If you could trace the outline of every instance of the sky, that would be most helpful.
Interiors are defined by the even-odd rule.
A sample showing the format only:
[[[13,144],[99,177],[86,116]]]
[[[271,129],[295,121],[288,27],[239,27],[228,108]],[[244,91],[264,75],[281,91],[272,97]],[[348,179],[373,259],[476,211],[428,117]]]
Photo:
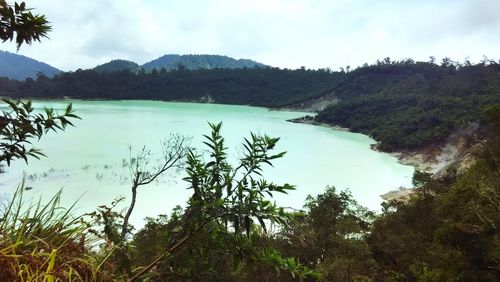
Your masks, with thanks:
[[[64,71],[89,68],[105,63],[113,59],[126,59],[142,64],[166,54],[210,54],[225,55],[236,58],[247,58],[269,65],[284,68],[328,68],[335,70],[348,65],[354,67],[388,57],[394,60],[409,58],[426,61],[433,55],[439,60],[445,56],[457,61],[468,59],[473,62],[478,62],[485,56],[496,60],[500,59],[500,0],[295,0],[133,0],[25,0],[28,7],[35,8],[34,13],[45,14],[54,29],[49,35],[50,39],[43,39],[41,43],[22,46],[18,53],[49,64]],[[16,52],[15,43],[2,43],[1,50]]]

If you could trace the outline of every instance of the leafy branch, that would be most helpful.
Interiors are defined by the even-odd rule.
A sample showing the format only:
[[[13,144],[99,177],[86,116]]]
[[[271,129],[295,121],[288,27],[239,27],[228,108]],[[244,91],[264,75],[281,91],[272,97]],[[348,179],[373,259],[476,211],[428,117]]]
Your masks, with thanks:
[[[40,140],[43,135],[50,131],[64,130],[69,125],[74,126],[70,119],[81,119],[74,112],[71,103],[67,106],[63,114],[58,114],[53,108],[44,108],[43,112],[39,113],[35,112],[31,101],[22,102],[5,99],[1,100],[7,104],[8,109],[2,110],[0,117],[0,163],[5,161],[10,166],[11,161],[15,159],[23,159],[28,163],[28,157],[33,157],[38,159],[42,156],[45,156],[42,151],[31,146],[31,142],[34,138]]]
[[[16,1],[13,5],[7,4],[5,0],[0,0],[0,38],[3,42],[15,40],[18,50],[23,43],[30,44],[34,41],[39,41],[40,43],[42,37],[48,38],[47,33],[51,31],[52,29],[48,21],[44,15],[32,14],[32,9],[26,8],[26,4],[22,1],[19,5]]]
[[[251,139],[244,139],[244,153],[235,169],[233,168],[227,159],[226,147],[221,132],[222,123],[210,124],[211,135],[204,135],[205,139],[204,144],[209,148],[210,160],[205,162],[202,156],[193,149],[188,149],[186,165],[186,171],[188,176],[183,179],[188,182],[193,193],[189,201],[180,225],[163,253],[145,267],[139,269],[128,281],[132,281],[144,275],[168,258],[182,246],[188,243],[207,226],[214,224],[225,227],[225,234],[232,234],[237,237],[243,234],[250,236],[255,220],[266,233],[266,220],[274,221],[284,225],[291,218],[289,214],[266,199],[266,195],[272,197],[275,192],[284,193],[295,188],[289,184],[279,185],[264,180],[261,173],[264,165],[272,165],[271,161],[282,157],[285,152],[275,154],[271,153],[279,139],[251,134]],[[301,269],[299,265],[288,261],[281,266],[289,266],[296,270]],[[230,222],[233,228],[227,227]],[[230,252],[231,246],[226,246]]]

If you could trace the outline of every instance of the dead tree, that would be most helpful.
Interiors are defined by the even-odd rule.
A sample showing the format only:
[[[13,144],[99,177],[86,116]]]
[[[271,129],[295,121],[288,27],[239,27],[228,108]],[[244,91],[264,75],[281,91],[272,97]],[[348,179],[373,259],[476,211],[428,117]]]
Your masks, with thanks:
[[[132,157],[132,153],[130,153],[130,157],[129,168],[131,176],[132,185],[131,190],[132,195],[130,204],[124,217],[120,238],[123,242],[125,240],[128,232],[129,219],[135,206],[137,198],[137,192],[139,187],[149,184],[157,179],[161,175],[167,171],[174,168],[181,168],[183,164],[181,161],[187,154],[187,144],[189,140],[187,137],[175,134],[171,134],[162,144],[162,158],[159,166],[153,167],[150,163],[151,151],[144,147],[136,157]],[[129,152],[132,152],[131,147]]]

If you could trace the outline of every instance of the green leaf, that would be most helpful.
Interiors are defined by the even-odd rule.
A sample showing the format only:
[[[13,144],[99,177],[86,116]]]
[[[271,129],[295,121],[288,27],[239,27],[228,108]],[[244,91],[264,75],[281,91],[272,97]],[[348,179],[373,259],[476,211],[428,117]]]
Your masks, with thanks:
[[[72,103],[71,103],[67,106],[66,110],[66,114],[73,112],[72,111]]]
[[[267,231],[265,223],[263,219],[261,218],[263,217],[258,216],[260,217],[257,217],[258,220],[265,233],[267,234]]]

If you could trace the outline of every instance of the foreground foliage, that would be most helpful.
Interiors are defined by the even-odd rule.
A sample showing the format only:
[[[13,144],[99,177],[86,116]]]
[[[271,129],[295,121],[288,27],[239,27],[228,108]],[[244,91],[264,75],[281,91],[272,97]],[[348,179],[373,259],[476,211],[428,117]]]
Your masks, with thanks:
[[[289,271],[291,275],[306,276],[315,274],[292,259],[285,260],[272,248],[257,243],[267,232],[265,221],[286,224],[289,214],[266,199],[264,195],[271,196],[275,193],[283,193],[294,188],[288,184],[278,185],[268,182],[260,176],[264,165],[271,165],[271,161],[284,155],[284,152],[273,154],[271,153],[279,139],[251,134],[251,139],[245,139],[243,145],[245,149],[239,163],[234,168],[228,161],[224,139],[220,133],[222,124],[210,124],[212,131],[210,135],[205,135],[205,144],[209,150],[210,161],[204,161],[203,156],[191,148],[188,153],[186,163],[187,180],[193,193],[185,210],[177,210],[171,220],[159,225],[165,238],[159,238],[161,249],[150,249],[156,258],[144,267],[139,266],[138,271],[131,278],[140,277],[144,275],[158,279],[172,281],[190,279],[213,279],[222,274],[214,270],[234,267],[238,270],[240,261],[251,261]],[[139,238],[149,237],[150,233],[148,226],[157,226],[158,222],[150,220],[147,228],[139,231],[134,241],[140,244]],[[221,254],[225,254],[226,259],[221,260]],[[261,229],[256,228],[256,221]],[[179,257],[184,257],[180,264]]]
[[[473,162],[459,172],[454,166],[439,179],[421,171],[414,174],[415,191],[408,200],[386,202],[379,216],[358,205],[349,193],[330,187],[321,195],[307,198],[304,211],[291,214],[277,207],[263,196],[292,189],[290,185],[276,185],[260,179],[261,170],[274,159],[281,157],[283,153],[271,153],[278,139],[254,135],[244,141],[244,153],[235,167],[228,162],[220,124],[211,125],[212,133],[204,137],[209,156],[189,150],[186,161],[187,180],[193,193],[186,208],[176,208],[171,215],[147,219],[144,227],[124,239],[121,235],[124,215],[102,205],[92,217],[72,217],[71,211],[58,207],[59,193],[46,205],[34,205],[22,209],[22,189],[16,193],[12,202],[4,207],[0,221],[0,279],[5,280],[72,280],[101,281],[105,280],[190,281],[197,280],[220,281],[293,281],[297,280],[326,281],[498,281],[500,277],[500,234],[497,228],[500,222],[500,106],[492,106],[485,112],[485,121],[489,124],[488,139],[478,145]]]
[[[193,193],[189,200],[185,209],[177,208],[169,219],[165,216],[147,219],[147,224],[128,240],[132,229],[127,222],[132,210],[128,208],[125,215],[115,210],[116,202],[110,207],[102,206],[95,212],[88,215],[98,224],[88,225],[89,232],[102,240],[101,251],[109,254],[105,268],[115,276],[130,280],[145,279],[157,281],[199,280],[204,279],[216,280],[223,276],[225,280],[254,279],[250,274],[253,270],[265,273],[270,278],[278,276],[289,277],[320,277],[317,273],[300,264],[293,258],[283,258],[270,242],[268,231],[269,224],[287,225],[291,218],[290,214],[267,199],[275,193],[284,193],[294,188],[288,184],[278,185],[267,181],[260,176],[265,165],[271,165],[272,160],[282,157],[285,153],[272,153],[279,139],[252,134],[249,139],[244,139],[244,153],[235,167],[228,160],[224,139],[221,135],[221,124],[211,124],[211,135],[206,135],[204,144],[208,147],[209,161],[204,160],[204,155],[193,149],[187,149],[186,164],[187,182]],[[185,155],[184,139],[176,139],[164,167],[170,167]],[[146,175],[148,179],[163,172],[162,168],[154,173],[144,171],[143,166],[136,162],[133,167],[133,176]],[[132,199],[137,192],[136,180],[134,180]]]
[[[73,217],[72,206],[68,209],[62,208],[59,203],[61,192],[57,193],[44,205],[40,201],[30,204],[23,201],[23,194],[24,186],[21,184],[10,201],[3,206],[0,216],[0,281],[102,281],[110,278],[101,269],[104,258],[98,254],[90,251],[89,246],[93,243],[88,241],[86,225],[83,224],[81,217]]]
[[[53,108],[44,108],[43,112],[35,112],[31,101],[22,102],[18,100],[14,101],[7,99],[1,100],[6,104],[7,108],[3,109],[0,116],[0,163],[5,163],[10,166],[11,161],[17,159],[22,159],[28,163],[28,157],[39,158],[44,155],[42,151],[32,146],[32,142],[38,139],[50,131],[64,130],[69,125],[73,125],[70,119],[78,119],[79,117],[75,115],[71,103],[67,106],[63,114],[58,114]]]
[[[0,0],[0,38],[3,42],[15,40],[18,50],[23,43],[30,44],[34,41],[40,41],[43,37],[47,38],[47,34],[51,29],[45,16],[44,15],[34,14],[31,11],[32,9],[27,8],[25,2],[18,3],[16,2],[12,5],[8,4],[5,0]]]
[[[295,257],[302,263],[319,272],[326,281],[352,281],[369,280],[376,271],[376,264],[371,255],[366,239],[370,231],[371,225],[375,217],[373,213],[358,205],[349,192],[343,191],[337,192],[334,187],[327,187],[326,191],[316,197],[309,196],[305,203],[306,213],[296,215],[294,220],[289,226],[284,226],[275,239],[278,249],[288,256]]]

